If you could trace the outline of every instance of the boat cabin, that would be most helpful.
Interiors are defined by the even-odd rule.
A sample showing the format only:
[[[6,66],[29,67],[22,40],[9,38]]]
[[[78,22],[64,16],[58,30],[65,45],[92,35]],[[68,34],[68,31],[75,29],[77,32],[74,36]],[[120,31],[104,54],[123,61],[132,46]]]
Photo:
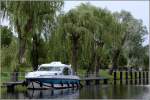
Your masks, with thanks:
[[[48,64],[44,64],[40,65],[37,71],[41,71],[40,72],[42,71],[51,73],[55,72],[55,75],[74,75],[74,71],[72,70],[71,65],[62,64],[61,62],[52,62]]]

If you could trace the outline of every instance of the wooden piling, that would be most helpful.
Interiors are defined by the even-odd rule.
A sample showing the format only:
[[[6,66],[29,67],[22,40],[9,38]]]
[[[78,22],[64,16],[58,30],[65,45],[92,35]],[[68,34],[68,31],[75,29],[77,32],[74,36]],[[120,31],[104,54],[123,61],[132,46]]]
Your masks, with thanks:
[[[114,71],[114,84],[116,84],[116,81],[117,77],[116,79],[117,75],[116,71]]]
[[[139,84],[141,84],[141,72],[139,70]]]
[[[14,85],[10,85],[12,86],[7,86],[7,92],[13,92],[15,87]]]
[[[120,71],[120,84],[122,84],[122,80],[123,76],[122,71]]]
[[[137,84],[137,72],[136,71],[134,72],[135,76],[135,84]]]
[[[99,84],[99,80],[95,80],[95,85],[98,85]]]
[[[143,85],[145,85],[145,71],[143,71]]]
[[[104,79],[104,83],[105,85],[108,84],[108,79]]]
[[[133,84],[133,75],[131,70],[130,73],[130,84]]]
[[[146,84],[149,84],[149,71],[147,71],[146,74]]]
[[[125,76],[126,74],[126,84],[128,84],[128,72],[127,70]]]
[[[90,81],[88,80],[84,80],[86,81],[86,85],[90,85]]]

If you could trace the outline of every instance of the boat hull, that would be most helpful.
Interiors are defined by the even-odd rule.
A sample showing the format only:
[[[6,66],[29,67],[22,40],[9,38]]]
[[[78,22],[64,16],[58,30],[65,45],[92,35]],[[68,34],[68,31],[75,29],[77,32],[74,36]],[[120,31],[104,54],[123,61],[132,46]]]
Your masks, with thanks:
[[[80,82],[79,79],[65,79],[61,78],[63,79],[53,78],[28,78],[27,80],[26,78],[27,86],[29,89],[41,89],[56,88],[65,88],[78,87]]]

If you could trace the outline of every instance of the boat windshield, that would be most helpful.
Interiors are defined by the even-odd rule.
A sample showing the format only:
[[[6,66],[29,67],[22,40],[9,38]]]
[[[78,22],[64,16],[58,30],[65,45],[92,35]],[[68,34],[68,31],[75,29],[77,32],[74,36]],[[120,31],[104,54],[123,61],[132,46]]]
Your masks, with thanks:
[[[39,68],[38,71],[61,71],[60,67],[46,67],[48,66],[45,67],[43,66]]]

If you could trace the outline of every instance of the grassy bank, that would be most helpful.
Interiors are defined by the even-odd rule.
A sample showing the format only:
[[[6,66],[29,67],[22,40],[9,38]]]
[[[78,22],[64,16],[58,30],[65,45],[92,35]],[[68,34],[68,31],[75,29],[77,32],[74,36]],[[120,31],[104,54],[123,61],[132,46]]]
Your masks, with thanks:
[[[99,72],[99,76],[101,77],[105,77],[111,79],[113,79],[114,75],[114,73],[111,75],[110,75],[108,70],[101,69]],[[8,73],[2,72],[1,73],[1,83],[5,82],[10,81],[11,76],[11,72],[6,72]],[[86,73],[86,70],[80,69],[79,68],[78,72],[77,72],[80,77],[85,77]],[[26,72],[22,72],[20,73],[18,78],[20,79],[18,80],[24,80],[25,78],[24,77]],[[121,78],[120,77],[120,73],[121,72],[117,71],[117,79]],[[123,72],[123,79],[125,79],[125,74],[127,73]],[[130,78],[130,73],[128,73],[128,78]],[[133,80],[135,77],[134,72],[133,74]],[[137,73],[137,77],[139,77],[139,73]]]

